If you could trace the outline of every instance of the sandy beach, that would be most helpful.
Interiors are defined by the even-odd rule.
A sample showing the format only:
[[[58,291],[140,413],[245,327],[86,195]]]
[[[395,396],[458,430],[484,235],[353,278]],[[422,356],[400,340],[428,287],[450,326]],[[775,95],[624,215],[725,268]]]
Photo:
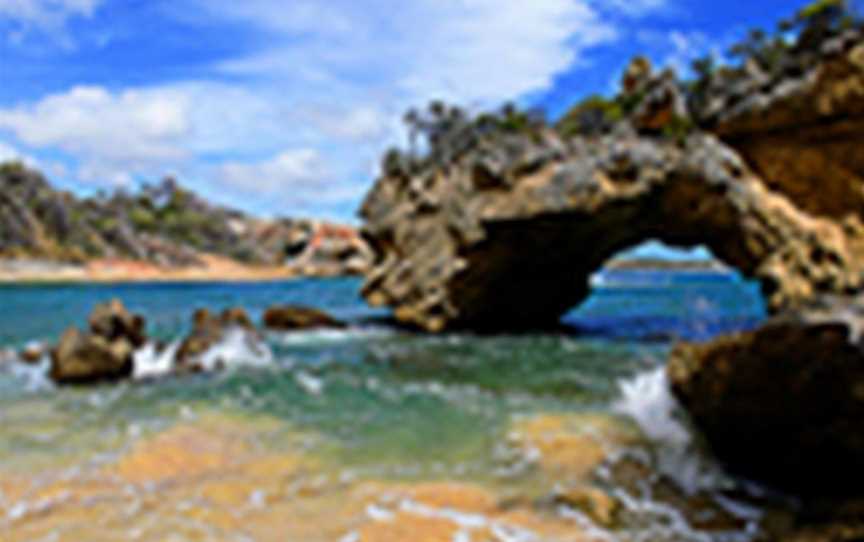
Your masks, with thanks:
[[[75,264],[38,260],[0,260],[0,284],[29,283],[79,283],[146,282],[247,282],[283,280],[302,276],[301,270],[287,266],[250,266],[223,257],[208,255],[201,258],[205,265],[192,267],[161,267],[150,263],[126,260],[96,260],[83,264]]]

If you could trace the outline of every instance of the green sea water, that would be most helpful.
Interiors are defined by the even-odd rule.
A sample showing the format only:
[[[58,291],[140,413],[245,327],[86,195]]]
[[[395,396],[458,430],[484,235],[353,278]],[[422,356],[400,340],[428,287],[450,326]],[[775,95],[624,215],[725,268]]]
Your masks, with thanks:
[[[428,336],[392,327],[383,312],[368,309],[358,296],[359,282],[351,279],[307,280],[263,284],[48,286],[0,287],[0,349],[17,349],[32,341],[50,342],[69,324],[83,324],[92,305],[114,297],[147,317],[150,334],[169,344],[182,336],[194,309],[242,306],[256,318],[269,304],[286,303],[318,306],[351,323],[349,329],[266,335],[259,350],[248,351],[241,343],[223,345],[225,357],[236,361],[227,371],[183,377],[150,378],[97,388],[56,389],[44,378],[43,369],[7,364],[0,374],[0,463],[8,469],[86,468],[112,461],[139,440],[183,421],[216,412],[244,419],[276,419],[282,424],[259,435],[260,445],[304,450],[345,475],[397,480],[456,479],[503,485],[533,481],[505,443],[515,421],[542,415],[597,414],[615,416],[643,432],[644,449],[653,454],[664,446],[676,446],[681,425],[667,426],[672,402],[664,388],[662,366],[673,339],[703,340],[720,333],[753,327],[765,314],[756,286],[730,274],[628,271],[607,273],[588,301],[563,318],[564,328],[553,332],[518,335],[455,334]],[[0,499],[0,516],[17,513],[16,502]],[[696,531],[681,529],[667,540],[700,539]],[[159,356],[153,351],[140,359],[152,364]],[[655,520],[660,528],[666,524],[662,514]],[[668,456],[655,459],[660,470]]]

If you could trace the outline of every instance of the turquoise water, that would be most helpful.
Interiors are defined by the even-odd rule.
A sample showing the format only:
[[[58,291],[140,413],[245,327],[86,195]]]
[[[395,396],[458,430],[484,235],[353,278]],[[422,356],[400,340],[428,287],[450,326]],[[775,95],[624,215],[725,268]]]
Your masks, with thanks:
[[[734,276],[714,273],[616,272],[606,274],[589,300],[562,319],[566,327],[547,334],[480,336],[468,334],[425,336],[389,326],[385,312],[368,309],[358,296],[359,281],[352,279],[304,280],[267,284],[128,285],[0,287],[0,348],[19,348],[31,340],[50,342],[70,324],[83,325],[92,305],[115,297],[147,317],[150,333],[168,343],[182,336],[194,309],[242,306],[255,318],[274,302],[318,306],[351,323],[349,330],[266,335],[269,362],[263,367],[241,368],[218,373],[123,384],[92,389],[55,389],[42,385],[28,386],[17,371],[0,373],[0,463],[56,463],[64,458],[109,454],[123,446],[126,435],[166,427],[200,410],[282,419],[291,430],[316,436],[304,444],[312,452],[352,471],[376,476],[420,478],[450,475],[479,480],[495,479],[512,460],[500,445],[514,419],[549,413],[609,412],[626,398],[635,417],[639,416],[641,388],[622,399],[622,384],[658,371],[674,338],[697,340],[756,325],[765,314],[757,287]]]

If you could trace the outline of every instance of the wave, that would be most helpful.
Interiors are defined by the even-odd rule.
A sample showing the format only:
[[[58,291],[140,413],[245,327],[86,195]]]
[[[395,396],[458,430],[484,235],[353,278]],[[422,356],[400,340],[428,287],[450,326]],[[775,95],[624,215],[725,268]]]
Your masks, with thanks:
[[[658,470],[673,480],[683,489],[691,495],[703,490],[715,490],[727,484],[729,479],[718,465],[700,447],[683,414],[683,410],[671,393],[665,367],[660,367],[619,382],[621,397],[613,406],[613,411],[631,418],[639,427],[644,435],[657,449],[656,457]]]
[[[283,346],[301,346],[355,341],[379,338],[384,338],[392,336],[397,332],[391,328],[383,327],[351,327],[344,329],[317,329],[283,332],[270,332],[269,336]]]
[[[265,367],[273,364],[274,360],[273,352],[266,343],[255,334],[240,328],[232,328],[227,331],[221,340],[212,346],[202,354],[194,359],[195,365],[205,372],[241,367]],[[150,342],[135,353],[134,362],[135,367],[133,379],[151,379],[172,374],[176,369],[175,356],[183,341],[177,340],[164,349],[159,349],[155,343]]]

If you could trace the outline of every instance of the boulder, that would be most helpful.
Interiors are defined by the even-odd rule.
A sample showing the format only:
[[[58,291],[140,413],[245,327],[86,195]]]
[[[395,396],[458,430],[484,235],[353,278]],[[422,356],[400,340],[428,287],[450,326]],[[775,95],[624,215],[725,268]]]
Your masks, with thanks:
[[[274,306],[267,309],[263,315],[262,322],[264,327],[271,330],[285,331],[321,328],[345,328],[346,324],[319,310],[307,307],[297,306]]]
[[[118,299],[94,307],[89,319],[90,328],[89,332],[82,332],[75,328],[69,328],[52,351],[50,376],[56,382],[62,384],[86,384],[107,381],[114,381],[129,377],[133,372],[134,352],[146,343],[145,321],[142,316],[130,313]]]
[[[57,384],[87,384],[120,380],[131,376],[133,369],[133,361],[134,347],[129,341],[123,338],[112,341],[102,336],[90,333],[83,333],[74,328],[70,328],[62,336],[57,346],[52,352],[52,361],[50,376]]]
[[[673,351],[668,369],[672,389],[717,456],[733,472],[797,494],[831,495],[864,492],[864,341],[864,298],[849,299],[828,297],[799,310],[772,319],[756,330],[720,338],[707,344],[681,344]]]

